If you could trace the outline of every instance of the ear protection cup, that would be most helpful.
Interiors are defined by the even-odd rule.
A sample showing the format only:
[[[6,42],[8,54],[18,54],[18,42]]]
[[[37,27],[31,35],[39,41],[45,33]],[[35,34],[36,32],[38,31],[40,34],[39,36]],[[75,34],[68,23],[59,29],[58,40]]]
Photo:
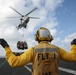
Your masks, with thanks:
[[[37,34],[35,34],[34,37],[35,40],[38,41]]]
[[[53,36],[51,34],[49,42],[51,42],[53,40]]]
[[[38,41],[38,30],[34,36],[34,38],[37,42]]]

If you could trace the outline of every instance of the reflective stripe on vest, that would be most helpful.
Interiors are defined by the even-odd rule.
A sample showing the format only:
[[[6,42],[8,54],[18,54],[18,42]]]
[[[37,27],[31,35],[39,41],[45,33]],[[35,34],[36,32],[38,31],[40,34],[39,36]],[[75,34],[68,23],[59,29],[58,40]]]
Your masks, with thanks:
[[[37,47],[36,52],[58,52],[58,49],[56,48],[38,48]]]

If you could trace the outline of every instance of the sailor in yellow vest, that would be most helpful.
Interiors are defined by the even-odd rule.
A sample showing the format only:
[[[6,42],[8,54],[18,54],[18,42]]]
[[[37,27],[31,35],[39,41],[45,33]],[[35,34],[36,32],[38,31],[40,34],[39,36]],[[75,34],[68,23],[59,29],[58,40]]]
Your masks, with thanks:
[[[76,61],[76,39],[74,39],[71,43],[71,51],[69,52],[67,52],[63,49],[54,45],[53,45],[50,43],[53,39],[52,35],[51,35],[49,30],[46,28],[43,27],[41,28],[36,32],[35,36],[35,40],[38,41],[38,45],[34,46],[35,47],[30,48],[25,52],[19,56],[15,56],[12,51],[10,47],[7,42],[3,39],[0,39],[0,43],[5,50],[6,52],[6,59],[12,68],[13,67],[18,67],[23,66],[29,63],[30,62],[34,63],[33,64],[33,70],[32,74],[35,75],[58,75],[58,60],[60,59],[65,61],[72,62]]]

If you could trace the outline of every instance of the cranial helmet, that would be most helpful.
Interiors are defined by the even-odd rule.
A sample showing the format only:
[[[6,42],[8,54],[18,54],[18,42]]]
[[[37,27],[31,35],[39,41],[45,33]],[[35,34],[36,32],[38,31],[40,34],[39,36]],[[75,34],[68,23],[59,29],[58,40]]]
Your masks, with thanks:
[[[38,41],[47,41],[51,42],[53,39],[52,35],[51,35],[49,30],[46,28],[42,27],[36,32],[35,36],[35,40]]]

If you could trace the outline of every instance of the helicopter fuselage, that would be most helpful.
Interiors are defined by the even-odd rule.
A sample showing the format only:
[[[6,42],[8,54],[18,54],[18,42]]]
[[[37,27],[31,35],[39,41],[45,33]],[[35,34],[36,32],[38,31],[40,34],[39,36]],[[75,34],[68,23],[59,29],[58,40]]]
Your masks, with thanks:
[[[29,17],[25,18],[24,19],[22,22],[22,24],[27,24],[29,21]]]
[[[37,9],[37,7],[32,10],[25,15],[23,15],[14,8],[10,6],[10,8],[14,10],[16,12],[21,16],[20,21],[21,19],[21,23],[17,26],[17,30],[22,28],[22,27],[26,28],[28,21],[29,23],[29,18],[35,19],[39,19],[35,17],[28,17],[28,15]]]
[[[29,21],[29,17],[25,18],[21,23],[21,24],[18,25],[17,29],[21,29],[22,27],[26,28],[27,24]]]

